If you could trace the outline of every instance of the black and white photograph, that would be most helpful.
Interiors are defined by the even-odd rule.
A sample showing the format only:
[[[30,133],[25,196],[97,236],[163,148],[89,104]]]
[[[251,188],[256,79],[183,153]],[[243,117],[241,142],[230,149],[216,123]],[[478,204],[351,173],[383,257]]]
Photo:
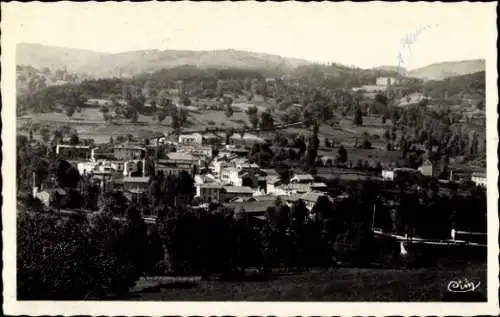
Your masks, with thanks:
[[[182,1],[137,3],[2,3],[2,94],[4,289],[12,313],[140,315],[165,313],[173,302],[176,312],[225,312],[232,315],[252,313],[294,315],[312,312],[327,315],[351,311],[372,315],[468,312],[460,303],[477,305],[471,313],[498,314],[497,107],[496,3],[357,3],[239,2],[199,3]],[[378,312],[381,301],[398,308]],[[229,307],[244,302],[245,310]]]

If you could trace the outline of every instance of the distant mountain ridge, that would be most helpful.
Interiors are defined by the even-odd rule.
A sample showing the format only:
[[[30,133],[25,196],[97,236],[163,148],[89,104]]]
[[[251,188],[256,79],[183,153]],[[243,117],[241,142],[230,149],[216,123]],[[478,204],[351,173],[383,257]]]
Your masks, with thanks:
[[[195,66],[199,68],[216,68],[220,69],[233,68],[252,70],[269,70],[274,73],[295,73],[304,67],[317,69],[317,71],[329,73],[335,70],[334,74],[365,73],[369,71],[378,73],[397,72],[404,76],[427,80],[439,80],[451,77],[485,71],[485,61],[480,59],[437,63],[413,70],[409,70],[395,66],[386,65],[367,70],[340,65],[319,65],[303,59],[287,58],[276,55],[235,50],[231,49],[207,51],[167,50],[144,50],[119,53],[105,53],[86,50],[60,47],[29,43],[21,43],[17,45],[16,65],[28,65],[37,68],[65,69],[69,72],[87,74],[96,77],[105,77],[130,76],[153,72],[161,69],[165,69],[188,65]]]
[[[77,73],[87,73],[98,77],[129,76],[150,72],[160,69],[187,65],[191,65],[201,68],[230,68],[253,69],[272,69],[287,71],[303,65],[308,65],[312,63],[305,60],[293,58],[286,58],[276,55],[233,50],[195,51],[167,50],[146,50],[117,53],[102,53],[78,49],[72,49],[28,43],[20,43],[17,48],[17,65],[28,65],[38,68],[65,68],[69,71]]]

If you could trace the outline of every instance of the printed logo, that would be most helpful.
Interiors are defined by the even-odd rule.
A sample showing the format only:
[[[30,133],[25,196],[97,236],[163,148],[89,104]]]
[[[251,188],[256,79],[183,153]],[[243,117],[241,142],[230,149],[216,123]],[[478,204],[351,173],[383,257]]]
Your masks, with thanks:
[[[474,283],[473,281],[469,281],[466,277],[465,279],[453,280],[448,283],[448,288],[447,286],[448,291],[453,292],[463,293],[468,292],[472,292],[479,288],[480,282]]]

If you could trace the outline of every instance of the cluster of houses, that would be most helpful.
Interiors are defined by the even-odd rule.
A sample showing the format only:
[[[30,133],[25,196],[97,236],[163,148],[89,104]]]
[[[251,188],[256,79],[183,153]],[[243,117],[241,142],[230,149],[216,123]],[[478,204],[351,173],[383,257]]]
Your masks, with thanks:
[[[215,201],[252,212],[261,212],[264,206],[272,206],[278,197],[289,204],[301,198],[310,210],[320,197],[324,196],[331,200],[338,199],[327,194],[327,185],[320,180],[327,179],[335,173],[329,171],[324,178],[317,176],[323,174],[320,170],[315,176],[296,170],[285,182],[275,169],[261,168],[258,164],[248,161],[248,147],[265,141],[254,135],[234,135],[230,145],[221,146],[223,137],[210,133],[194,133],[181,135],[175,141],[170,141],[166,138],[156,138],[147,145],[128,142],[116,145],[97,147],[61,144],[56,147],[56,153],[62,156],[66,150],[80,158],[72,161],[80,175],[89,177],[101,185],[102,190],[107,189],[121,190],[130,200],[148,190],[151,174],[176,175],[183,171],[188,173],[194,178],[195,192],[194,203],[191,198],[181,199],[178,203],[204,205]],[[377,177],[382,180],[392,181],[401,173],[419,174],[431,176],[433,172],[432,164],[427,161],[418,170],[399,168],[385,170]],[[175,151],[169,151],[153,162],[152,166],[147,166],[147,156],[155,157],[159,145],[166,143],[175,147]],[[47,205],[51,203],[51,193],[63,195],[63,189],[55,192],[49,190],[41,191],[34,187],[34,195]],[[486,186],[486,178],[484,174],[473,174],[472,181],[480,186]],[[355,176],[355,180],[364,175],[352,175],[353,171],[339,171],[338,178]],[[214,151],[216,143],[218,151]]]

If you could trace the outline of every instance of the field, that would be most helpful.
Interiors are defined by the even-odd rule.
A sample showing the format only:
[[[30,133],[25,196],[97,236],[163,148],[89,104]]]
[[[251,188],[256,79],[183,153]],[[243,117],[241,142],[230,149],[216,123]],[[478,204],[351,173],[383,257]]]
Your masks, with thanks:
[[[202,281],[195,285],[188,284],[176,287],[159,285],[131,293],[130,300],[158,301],[177,301],[181,300],[192,301],[202,300],[211,301],[223,301],[227,300],[246,301],[434,301],[453,300],[454,293],[447,292],[447,287],[450,281],[462,278],[467,278],[472,281],[482,281],[477,291],[469,294],[477,300],[486,296],[486,265],[482,263],[464,263],[458,267],[442,267],[419,269],[384,269],[362,268],[338,268],[331,271],[319,270],[293,275],[284,275],[272,280],[236,282]],[[145,286],[146,282],[140,281],[138,287]]]
[[[137,137],[146,137],[161,134],[171,129],[171,120],[168,116],[161,124],[149,116],[140,115],[136,124],[125,121],[114,124],[105,124],[102,114],[97,108],[83,108],[80,113],[75,113],[70,119],[63,112],[54,112],[25,115],[17,118],[18,132],[26,134],[27,130],[22,128],[34,122],[50,128],[67,125],[75,128],[81,138],[93,138],[97,144],[107,142],[110,136],[114,136],[131,134]],[[341,144],[348,148],[349,158],[354,163],[360,160],[367,160],[373,162],[380,161],[381,163],[394,161],[396,152],[386,152],[383,134],[386,129],[390,129],[391,123],[382,124],[380,118],[372,117],[364,117],[364,126],[357,126],[352,123],[352,117],[340,118],[334,126],[322,124],[319,130],[320,145],[324,146],[324,139],[335,140],[336,145]],[[207,110],[189,111],[188,121],[184,128],[188,130],[194,129],[203,130],[208,127],[231,128],[237,129],[250,124],[245,110],[250,106],[255,105],[262,111],[269,105],[265,102],[256,100],[250,103],[240,98],[233,103],[234,114],[228,118],[223,111]],[[365,137],[369,138],[374,148],[369,150],[354,148],[355,141],[361,142]],[[309,135],[312,131],[302,128],[290,128],[281,132],[291,135]],[[331,151],[320,151],[319,155],[336,156],[336,148]],[[274,133],[264,132],[259,136],[274,139]],[[197,104],[209,103],[209,101],[198,100]]]

